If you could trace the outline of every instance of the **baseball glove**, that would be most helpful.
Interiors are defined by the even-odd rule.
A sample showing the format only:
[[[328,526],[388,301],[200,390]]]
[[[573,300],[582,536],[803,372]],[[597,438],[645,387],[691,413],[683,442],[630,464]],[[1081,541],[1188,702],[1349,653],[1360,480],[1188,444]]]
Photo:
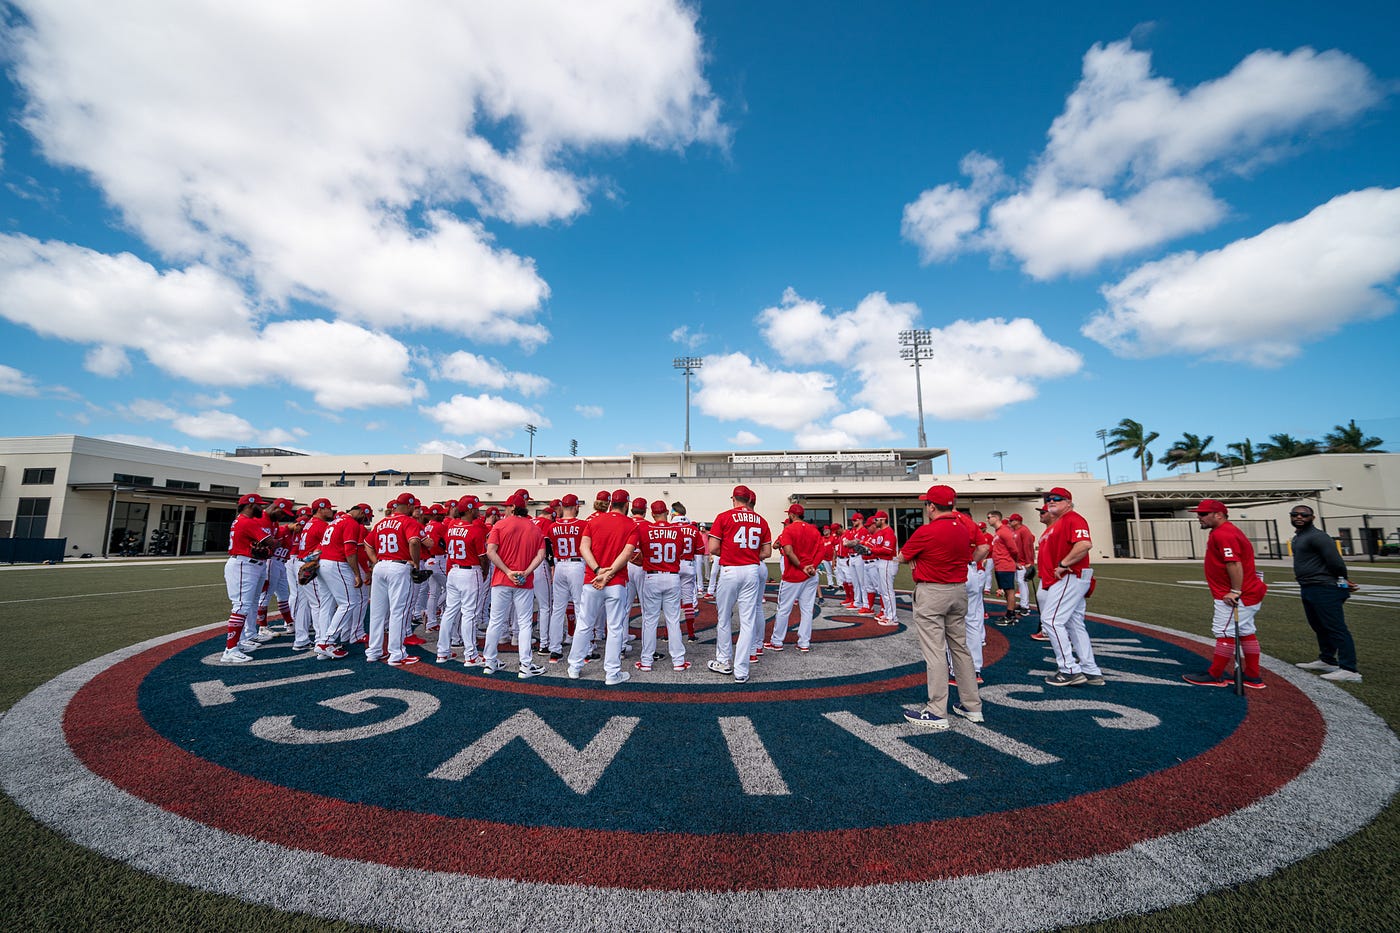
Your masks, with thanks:
[[[1035,564],[1031,564],[1026,567],[1025,574],[1025,579],[1029,581],[1035,579],[1037,571]]]
[[[430,570],[419,568],[415,568],[410,571],[411,581],[417,585],[425,582],[433,575]]]
[[[259,543],[251,545],[249,549],[251,557],[256,560],[265,560],[271,557],[272,551],[272,547],[266,544]]]
[[[317,577],[319,566],[319,560],[309,560],[304,561],[298,573],[298,584],[303,586],[308,585]]]

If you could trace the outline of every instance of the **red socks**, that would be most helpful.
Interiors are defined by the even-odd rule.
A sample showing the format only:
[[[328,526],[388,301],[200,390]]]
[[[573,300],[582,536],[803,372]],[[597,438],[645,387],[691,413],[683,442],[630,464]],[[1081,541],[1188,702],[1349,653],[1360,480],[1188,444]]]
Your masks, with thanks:
[[[1213,656],[1210,668],[1210,674],[1217,679],[1223,677],[1224,673],[1230,666],[1233,659],[1235,642],[1234,638],[1217,638],[1215,643]]]
[[[1241,637],[1245,676],[1256,680],[1260,678],[1260,658],[1261,650],[1255,633]]]
[[[242,632],[245,620],[245,615],[235,613],[230,615],[227,625],[226,636],[226,648],[231,649],[235,648],[241,639]]]

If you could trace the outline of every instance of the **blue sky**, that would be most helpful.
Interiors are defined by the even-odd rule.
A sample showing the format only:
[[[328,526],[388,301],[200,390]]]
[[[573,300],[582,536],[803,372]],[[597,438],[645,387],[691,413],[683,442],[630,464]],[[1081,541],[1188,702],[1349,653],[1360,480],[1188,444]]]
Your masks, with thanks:
[[[995,12],[934,3],[535,3],[478,11],[402,2],[391,20],[355,5],[159,4],[114,16],[109,3],[18,2],[9,7],[0,146],[0,387],[4,434],[82,433],[198,451],[268,443],[316,452],[528,450],[525,422],[537,424],[536,454],[601,454],[682,447],[685,391],[673,357],[703,357],[691,402],[693,450],[913,446],[917,437],[913,372],[897,358],[900,328],[931,329],[935,355],[922,372],[927,440],[952,449],[954,469],[1013,471],[1103,470],[1095,431],[1130,417],[1161,433],[1157,454],[1184,431],[1258,443],[1274,432],[1316,438],[1349,418],[1396,450],[1400,435],[1394,378],[1400,245],[1396,15],[1377,4],[1157,4],[1003,5]],[[1118,456],[1114,478],[1137,472]]]

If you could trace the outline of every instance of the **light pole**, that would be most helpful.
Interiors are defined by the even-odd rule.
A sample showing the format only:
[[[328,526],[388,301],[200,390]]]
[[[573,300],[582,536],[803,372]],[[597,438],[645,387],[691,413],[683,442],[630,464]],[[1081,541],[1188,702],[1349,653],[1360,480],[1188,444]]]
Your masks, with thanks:
[[[999,462],[999,471],[1004,472],[1004,458],[1008,452],[1004,450],[1000,451],[994,452],[993,456],[998,458]]]
[[[1107,429],[1097,429],[1095,436],[1100,439],[1103,447],[1103,458],[1105,462],[1106,477],[1108,484],[1112,484],[1109,461],[1109,454],[1105,438],[1109,435]]]
[[[921,448],[927,447],[922,404],[921,371],[921,361],[931,359],[933,355],[931,346],[933,341],[931,331],[924,329],[911,329],[898,332],[898,339],[901,349],[900,353],[901,359],[911,360],[916,376],[916,385],[918,420],[918,443]]]
[[[534,437],[538,429],[536,425],[527,423],[524,427],[526,432],[530,435],[529,448],[529,456],[533,457],[533,443]]]
[[[673,360],[673,368],[683,371],[685,376],[686,394],[685,438],[684,451],[689,453],[691,449],[690,440],[690,378],[703,364],[703,358],[693,357],[678,357]]]

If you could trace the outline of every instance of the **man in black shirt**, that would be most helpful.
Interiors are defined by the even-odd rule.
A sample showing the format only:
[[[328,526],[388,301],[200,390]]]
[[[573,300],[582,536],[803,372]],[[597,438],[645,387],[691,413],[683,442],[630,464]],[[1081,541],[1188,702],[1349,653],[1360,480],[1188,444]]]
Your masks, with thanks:
[[[1343,603],[1358,586],[1347,579],[1347,568],[1330,536],[1313,526],[1315,516],[1311,507],[1299,504],[1290,511],[1290,521],[1296,531],[1291,543],[1294,568],[1307,621],[1315,633],[1319,644],[1319,658],[1314,661],[1296,664],[1301,669],[1321,672],[1324,680],[1360,683],[1362,678],[1357,669],[1354,642],[1344,620]]]

